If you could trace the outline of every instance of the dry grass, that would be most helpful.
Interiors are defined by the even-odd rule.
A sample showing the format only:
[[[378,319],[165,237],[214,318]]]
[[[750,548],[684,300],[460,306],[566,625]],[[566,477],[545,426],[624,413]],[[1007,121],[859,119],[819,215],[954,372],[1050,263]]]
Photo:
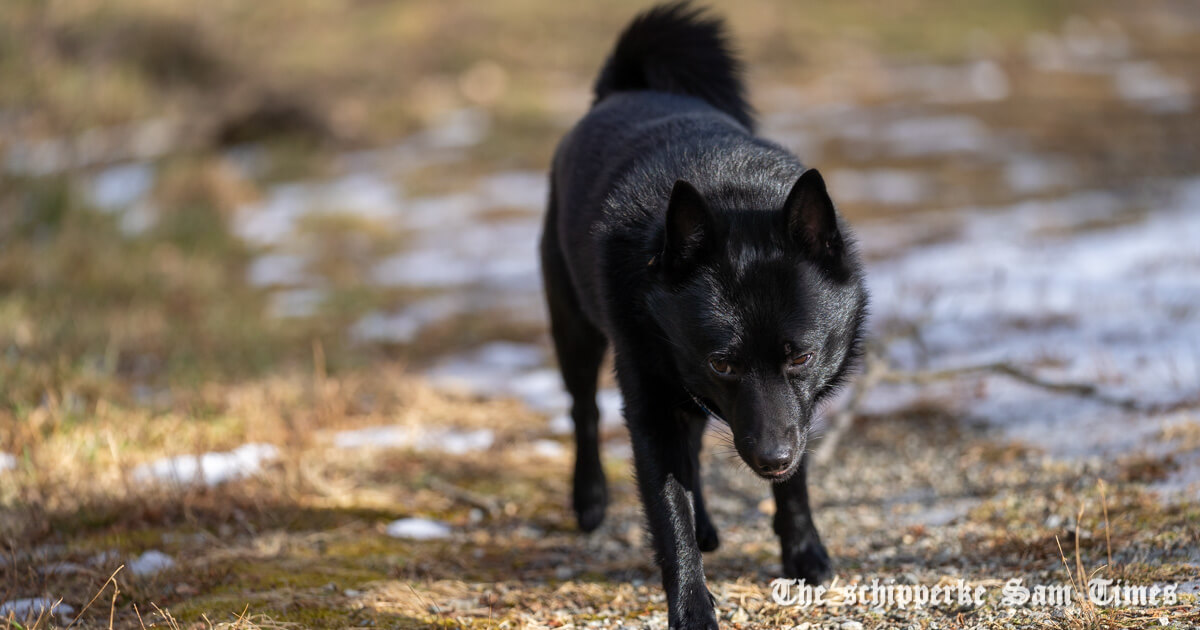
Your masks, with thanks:
[[[92,421],[24,442],[25,461],[0,478],[5,503],[3,583],[13,596],[43,593],[74,606],[83,627],[339,627],[384,624],[405,627],[558,627],[591,619],[659,624],[664,604],[640,534],[637,505],[627,460],[609,459],[614,503],[607,524],[593,537],[577,534],[567,507],[569,457],[530,455],[527,443],[550,437],[544,420],[513,402],[477,400],[433,392],[396,365],[334,376],[315,368],[231,385],[210,384],[176,408],[150,417],[135,409],[108,407]],[[1083,468],[977,454],[986,440],[946,434],[939,423],[920,423],[927,405],[903,421],[868,420],[847,438],[841,462],[815,474],[817,511],[844,582],[911,571],[922,584],[954,579],[961,561],[971,567],[968,580],[994,586],[1005,575],[1055,581],[1058,532],[1042,516],[1059,505],[1101,500],[1107,521],[1075,513],[1073,581],[1085,574],[1086,562],[1112,555],[1115,562],[1100,574],[1141,583],[1187,579],[1186,551],[1198,542],[1195,506],[1166,506],[1126,482],[1099,498],[1094,478]],[[884,628],[892,617],[857,608],[801,611],[774,606],[768,589],[776,545],[760,509],[761,486],[716,459],[708,463],[709,495],[726,546],[705,563],[726,620],[750,629],[849,616]],[[128,475],[133,466],[164,455],[227,448],[249,440],[269,440],[283,451],[259,476],[214,487],[166,488],[139,484]],[[332,431],[383,424],[494,429],[497,442],[484,453],[460,456],[396,449],[347,450],[331,447]],[[982,500],[970,518],[897,530],[882,523],[902,518],[910,506],[876,501],[845,503],[841,497],[850,478],[900,496],[939,483],[938,492]],[[1060,620],[1068,627],[1134,627],[1146,619],[1199,620],[1186,604],[1172,609],[1091,609],[1083,602]],[[388,538],[382,529],[389,520],[411,515],[437,518],[455,527],[455,540],[422,542]],[[912,618],[952,625],[1001,624],[994,601],[980,610],[930,609]],[[176,566],[149,577],[92,561],[104,552],[116,566],[150,548],[172,555]],[[23,627],[57,628],[71,619],[46,614]],[[989,481],[957,490],[939,486],[949,477]],[[1031,609],[1006,622],[1052,620]],[[946,462],[929,470],[911,461],[935,461],[934,452]],[[204,409],[208,419],[188,418],[187,409]],[[1125,559],[1157,557],[1153,564]]]

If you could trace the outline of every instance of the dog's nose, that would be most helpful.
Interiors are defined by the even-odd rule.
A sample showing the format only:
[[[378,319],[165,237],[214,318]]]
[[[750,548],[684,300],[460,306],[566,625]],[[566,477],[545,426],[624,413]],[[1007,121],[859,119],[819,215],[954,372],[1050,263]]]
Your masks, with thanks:
[[[777,475],[787,471],[791,466],[793,459],[793,451],[790,445],[781,445],[770,451],[760,452],[756,453],[753,458],[753,463],[756,469],[763,475]]]

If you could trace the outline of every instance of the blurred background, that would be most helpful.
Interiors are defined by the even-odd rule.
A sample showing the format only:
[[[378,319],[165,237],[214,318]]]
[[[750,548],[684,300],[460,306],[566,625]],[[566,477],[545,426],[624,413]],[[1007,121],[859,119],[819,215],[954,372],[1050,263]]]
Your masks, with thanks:
[[[357,624],[374,614],[421,626],[436,609],[538,622],[611,600],[612,592],[572,591],[557,609],[535,610],[518,593],[546,594],[589,570],[616,581],[656,580],[641,547],[618,394],[609,383],[601,396],[616,503],[604,530],[581,547],[566,509],[571,431],[547,338],[535,250],[553,145],[591,103],[590,84],[620,29],[646,2],[287,0],[184,2],[149,0],[11,0],[0,5],[0,510],[0,613],[52,625],[74,617],[122,563],[112,604],[119,626],[154,602],[188,622],[252,610],[257,623]],[[963,543],[958,528],[970,519],[1035,546],[1076,518],[1072,490],[1099,475],[1129,492],[1131,538],[1153,516],[1178,525],[1196,517],[1200,427],[1194,413],[1200,376],[1200,76],[1200,5],[1182,1],[1119,2],[1070,0],[951,4],[927,0],[808,2],[710,2],[730,22],[764,134],[822,170],[870,265],[875,349],[889,373],[850,410],[859,430],[815,494],[818,503],[845,504],[832,550],[858,568],[893,566],[869,553],[875,525],[897,519],[937,534],[929,549]],[[766,489],[740,481],[735,462],[716,462],[711,483],[735,496],[712,507],[727,539],[726,578],[769,573],[775,552],[759,513],[772,511]],[[512,600],[487,600],[485,584],[514,579]],[[1057,501],[1013,509],[1032,483]],[[445,550],[468,539],[477,548],[473,562],[446,559]],[[1147,567],[1190,567],[1200,559],[1169,556]],[[921,555],[915,564],[939,576],[937,560]],[[867,466],[892,456],[891,473]]]

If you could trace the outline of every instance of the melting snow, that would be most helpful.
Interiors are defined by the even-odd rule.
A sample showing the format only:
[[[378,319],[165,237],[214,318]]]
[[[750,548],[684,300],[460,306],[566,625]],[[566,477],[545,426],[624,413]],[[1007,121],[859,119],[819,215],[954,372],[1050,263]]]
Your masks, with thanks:
[[[530,408],[551,418],[549,428],[555,434],[568,434],[573,432],[573,424],[569,416],[570,398],[564,389],[559,371],[555,368],[543,367],[546,355],[539,346],[506,342],[494,342],[472,351],[449,357],[436,365],[426,373],[432,384],[445,389],[492,397],[510,396],[519,399]],[[603,428],[623,425],[623,400],[618,389],[605,388],[598,391],[597,400]]]
[[[174,560],[168,555],[160,551],[154,550],[150,550],[143,553],[136,558],[130,559],[126,564],[127,568],[134,574],[140,576],[149,576],[170,568],[175,564]]]
[[[837,112],[822,129],[825,134],[849,142],[848,151],[856,158],[866,159],[877,153],[899,157],[921,157],[968,153],[987,154],[1003,148],[982,121],[969,115],[945,115],[901,118],[887,121],[879,121],[850,112],[851,116]]]
[[[602,428],[614,428],[622,426],[624,422],[623,409],[623,399],[619,390],[614,388],[604,388],[597,393],[597,405],[600,411],[600,424]],[[562,435],[573,433],[574,429],[574,423],[567,411],[567,397],[564,393],[564,402],[559,413],[550,420],[549,428],[552,433]]]
[[[0,452],[0,471],[10,470],[16,467],[17,463],[16,457],[7,453]]]
[[[545,396],[561,389],[561,381],[557,376],[557,372],[540,368],[544,361],[545,353],[539,346],[506,342],[492,342],[473,351],[445,358],[426,373],[432,383],[443,388],[490,396],[511,395],[527,399],[532,403],[542,402]],[[539,408],[544,407],[545,403],[532,405]]]
[[[996,143],[985,125],[977,119],[966,115],[948,115],[922,118],[908,118],[895,121],[881,128],[881,139],[888,144],[893,155],[904,157],[911,157],[957,153],[982,153]]]
[[[396,538],[403,538],[417,540],[425,540],[444,539],[450,537],[452,530],[447,524],[429,519],[413,517],[401,519],[391,522],[386,529],[387,535]]]
[[[368,173],[358,173],[319,183],[294,183],[280,184],[271,188],[263,200],[239,208],[234,220],[234,231],[240,238],[254,245],[277,245],[293,237],[299,221],[306,216],[324,214],[346,214],[386,224],[394,223],[403,208],[398,187],[380,175]]]
[[[134,478],[143,481],[155,481],[179,484],[201,484],[213,486],[229,481],[254,475],[260,471],[263,463],[278,456],[278,448],[269,444],[252,444],[244,445],[230,452],[212,452],[199,455],[184,455],[159,460],[136,468],[133,472]]]
[[[1192,97],[1188,83],[1181,78],[1169,76],[1156,63],[1147,61],[1121,63],[1117,66],[1113,78],[1115,90],[1121,98],[1156,113],[1177,112],[1186,112],[1192,108]]]
[[[917,173],[896,169],[881,169],[866,171],[842,169],[832,171],[829,175],[829,184],[832,196],[842,202],[871,202],[889,205],[915,205],[927,199],[929,191],[929,183],[925,177]]]
[[[490,205],[505,207],[522,207],[540,210],[547,202],[549,185],[547,173],[539,171],[509,171],[495,174],[484,179],[480,185],[480,193]]]
[[[1022,194],[1038,193],[1046,190],[1071,188],[1074,184],[1075,176],[1069,162],[1063,159],[1052,159],[1023,154],[1018,154],[1009,160],[1005,167],[1004,174],[1005,182],[1012,191]]]
[[[247,270],[247,280],[252,286],[263,287],[281,285],[295,285],[310,281],[306,271],[309,261],[304,257],[292,254],[274,253],[257,257],[252,261]]]
[[[1107,193],[1081,193],[1051,201],[1029,201],[1004,208],[963,212],[959,239],[920,248],[873,264],[868,274],[877,324],[891,318],[920,323],[920,339],[893,343],[890,360],[904,368],[936,369],[1004,362],[1025,367],[1049,381],[1098,383],[1106,394],[1167,403],[1195,394],[1200,376],[1200,278],[1200,178],[1178,184],[1168,202],[1140,217],[1127,217],[1128,204]],[[1012,435],[1061,453],[1079,454],[1139,448],[1161,428],[1121,409],[1069,395],[1047,392],[998,376],[985,378],[986,390],[970,404],[971,413],[1005,427]],[[961,399],[962,381],[922,387],[880,387],[866,401],[876,411],[902,403],[906,396],[946,395],[948,399]],[[871,230],[859,231],[869,251]],[[920,214],[905,219],[919,224]]]
[[[423,132],[417,137],[416,141],[430,148],[441,149],[466,148],[477,144],[485,138],[489,130],[491,121],[485,110],[474,108],[464,108],[449,112],[443,116],[437,125]]]
[[[540,285],[540,273],[536,255],[541,223],[532,217],[511,220],[445,225],[442,231],[423,237],[417,246],[383,260],[373,269],[372,278],[377,285],[434,288],[483,284],[536,290]]]
[[[62,616],[72,615],[75,608],[46,597],[37,597],[12,600],[0,604],[0,618],[6,618],[10,616],[18,620],[36,617],[44,612],[50,612]]]
[[[1008,76],[1000,65],[993,61],[985,59],[960,65],[913,65],[889,68],[887,74],[891,91],[902,94],[913,93],[927,103],[960,103],[1003,100],[1011,93]]]
[[[148,193],[154,183],[155,175],[154,169],[150,165],[142,163],[136,163],[112,167],[104,170],[94,177],[88,190],[88,196],[92,204],[103,210],[112,211],[124,209],[132,205]]]
[[[567,450],[562,443],[553,440],[543,439],[533,441],[532,448],[534,454],[542,457],[551,458],[557,458],[566,454]]]
[[[341,448],[413,448],[424,451],[435,451],[458,455],[481,451],[489,449],[495,441],[494,432],[489,429],[466,430],[462,431],[446,429],[431,430],[418,427],[380,426],[339,432],[334,435],[334,446]]]

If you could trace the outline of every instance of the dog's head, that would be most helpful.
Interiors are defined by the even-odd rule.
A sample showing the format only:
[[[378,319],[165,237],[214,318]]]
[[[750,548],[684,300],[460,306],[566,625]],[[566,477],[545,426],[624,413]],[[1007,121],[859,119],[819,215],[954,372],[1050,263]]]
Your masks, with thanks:
[[[649,310],[670,343],[674,366],[696,403],[730,424],[737,451],[758,475],[776,482],[788,478],[798,467],[818,404],[839,386],[858,358],[867,300],[860,265],[818,171],[808,169],[797,179],[781,208],[746,207],[755,197],[738,190],[704,196],[686,181],[677,181],[671,193],[660,252],[653,260],[657,288],[648,295]]]

